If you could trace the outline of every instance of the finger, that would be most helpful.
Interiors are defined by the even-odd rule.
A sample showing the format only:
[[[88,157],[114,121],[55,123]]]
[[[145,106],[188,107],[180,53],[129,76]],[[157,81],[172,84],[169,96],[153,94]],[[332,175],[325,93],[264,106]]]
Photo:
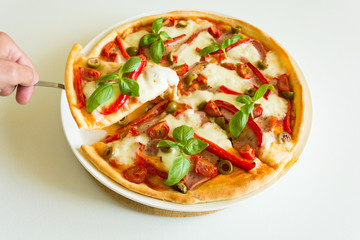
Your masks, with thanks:
[[[25,65],[22,65],[8,60],[0,59],[0,88],[4,88],[11,87],[18,85],[27,86],[31,86],[35,85],[39,78],[36,72],[31,68]]]
[[[0,92],[0,96],[8,96],[12,94],[12,93],[15,89],[15,87],[4,87],[6,88],[2,88]]]
[[[16,44],[11,38],[10,36],[3,32],[0,32],[0,58],[19,63],[20,64],[28,66],[34,69],[34,67],[31,61],[28,57]]]
[[[34,91],[35,86],[27,86],[29,87],[19,85],[17,88],[16,97],[17,102],[20,104],[25,104],[29,102]]]

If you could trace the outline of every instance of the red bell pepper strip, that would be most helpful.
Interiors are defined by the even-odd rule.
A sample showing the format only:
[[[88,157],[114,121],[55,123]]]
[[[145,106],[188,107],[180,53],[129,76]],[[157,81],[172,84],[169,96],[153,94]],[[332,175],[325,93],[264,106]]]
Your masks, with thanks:
[[[163,26],[171,27],[175,25],[175,19],[173,17],[169,17],[162,23],[162,27]]]
[[[116,101],[109,106],[103,110],[102,114],[107,115],[117,112],[125,103],[128,99],[129,97],[128,95],[120,94]],[[147,62],[144,58],[143,56],[139,56],[143,59],[142,60],[138,68],[131,72],[129,76],[130,79],[137,80],[137,79],[141,72],[144,67],[146,66]]]
[[[268,80],[267,80],[259,70],[249,62],[246,63],[246,64],[254,73],[263,84],[269,84]],[[268,99],[268,97],[271,91],[270,89],[268,90],[267,91],[264,96],[265,99]]]
[[[201,30],[191,35],[185,42],[185,44],[191,45],[194,41],[199,35],[200,33],[206,30],[207,29],[202,29],[204,30]]]
[[[83,91],[81,78],[80,67],[79,68],[79,69],[75,71],[74,82],[74,86],[76,93],[78,105],[79,110],[85,106],[85,97]]]
[[[219,87],[219,91],[220,90],[225,93],[227,94],[238,95],[242,95],[241,93],[234,91],[233,90],[228,88],[224,85],[222,85]]]
[[[285,117],[283,122],[284,128],[285,131],[290,134],[292,133],[291,126],[291,103],[288,99],[288,106],[287,113]]]
[[[223,159],[228,160],[233,164],[236,166],[248,171],[254,168],[255,167],[255,163],[254,162],[252,163],[245,160],[240,157],[230,153],[216,144],[204,138],[203,138],[195,133],[194,136],[196,138],[209,144],[206,150],[218,156]]]
[[[237,43],[232,44],[226,48],[225,47],[225,52],[227,52],[233,48],[238,46],[242,44],[249,43],[253,41],[253,39],[247,38],[245,39],[241,39],[236,42]],[[214,52],[210,53],[210,55],[220,54],[224,52],[220,49]]]
[[[185,36],[186,38],[186,34],[181,34],[183,35],[178,35],[180,36],[175,37],[171,40],[168,40],[164,41],[164,44],[165,46],[180,40],[184,38]]]
[[[129,55],[124,48],[123,44],[122,43],[121,37],[118,35],[117,34],[116,39],[117,43],[119,47],[119,49],[121,53],[127,61],[130,57]]]
[[[216,39],[220,38],[222,36],[222,32],[215,26],[214,25],[208,28],[209,35],[210,34]]]
[[[247,125],[253,130],[256,135],[258,139],[257,144],[260,147],[262,145],[263,137],[263,133],[259,126],[256,123],[250,116],[248,119]],[[235,106],[230,103],[227,102],[222,100],[214,100],[215,103],[219,108],[223,108],[233,113],[234,114],[239,111]]]

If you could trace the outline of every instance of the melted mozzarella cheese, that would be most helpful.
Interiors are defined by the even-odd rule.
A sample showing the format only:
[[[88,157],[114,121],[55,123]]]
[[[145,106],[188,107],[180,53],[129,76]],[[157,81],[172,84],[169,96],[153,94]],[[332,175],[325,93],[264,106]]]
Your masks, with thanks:
[[[132,33],[126,36],[124,40],[124,45],[125,43],[129,46],[139,47],[139,43],[142,37],[149,33],[145,30],[140,30],[140,31]]]
[[[196,50],[196,48],[200,48],[201,49],[210,45],[214,40],[212,36],[206,31],[207,32],[203,31],[199,35],[190,46],[185,47],[185,45],[183,45],[184,49],[179,56],[177,63],[177,65],[180,65],[185,63],[190,66],[197,62],[199,62],[201,58],[199,54]]]
[[[229,70],[225,68],[215,64],[211,63],[212,64],[208,64],[202,74],[208,78],[207,84],[213,88],[217,89],[222,85],[224,85],[229,88],[235,91],[242,93],[246,91],[248,89],[252,87],[252,86],[249,81],[242,79],[236,72],[236,71]]]
[[[291,143],[285,144],[280,144],[275,141],[275,138],[273,133],[271,132],[267,132],[263,134],[263,143],[260,149],[259,150],[259,158],[264,162],[270,165],[271,166],[273,166],[281,162],[285,162],[289,160],[290,159],[292,155],[290,151],[292,145]]]
[[[148,143],[149,139],[146,134],[141,134],[141,135],[133,137],[127,137],[121,140],[115,141],[111,143],[108,145],[113,147],[113,155],[119,164],[129,165],[134,164],[134,161],[136,157],[136,153],[138,149],[138,144],[139,142],[145,145]]]
[[[194,129],[196,129],[200,127],[201,123],[201,119],[199,114],[195,114],[194,111],[195,110],[189,109],[181,113],[175,117],[172,115],[168,115],[163,119],[166,120],[168,125],[170,129],[169,135],[172,135],[173,130],[177,127],[181,126],[182,125],[186,125],[191,127]]]
[[[200,23],[196,23],[192,20],[189,20],[185,21],[187,25],[186,27],[162,27],[160,31],[164,31],[169,34],[169,36],[173,38],[179,36],[183,34],[186,34],[186,37],[183,39],[184,41],[197,31],[210,27],[212,25],[207,21],[201,21]]]
[[[251,44],[253,43],[243,43],[245,44],[241,44],[238,46],[233,48],[227,52],[228,59],[225,61],[235,63],[239,63],[241,57],[245,57],[246,58],[251,62],[255,62],[259,61],[260,57],[258,52],[256,48]]]
[[[216,124],[212,122],[209,122],[204,124],[199,128],[194,130],[198,135],[214,143],[215,143],[226,150],[232,147],[232,145],[225,131]]]
[[[208,102],[209,100],[213,98],[213,93],[212,93],[208,91],[198,90],[193,92],[188,96],[184,95],[180,97],[177,101],[181,103],[183,103],[190,106],[194,109],[197,109],[197,106],[201,103],[205,101]]]
[[[260,103],[262,108],[263,108],[263,116],[275,116],[279,119],[283,119],[286,115],[288,106],[288,104],[287,100],[281,97],[280,97],[276,94],[270,94],[268,100],[264,98],[259,99],[256,103]]]
[[[161,157],[161,159],[164,164],[166,170],[169,171],[170,168],[174,159],[180,155],[180,150],[178,149],[171,149],[173,150],[168,153],[165,153],[161,151],[158,152],[157,156],[160,157]]]
[[[282,62],[277,55],[273,51],[269,51],[266,56],[267,56],[269,63],[269,65],[267,69],[261,70],[263,74],[268,76],[275,77],[276,77],[284,73],[285,73],[285,69],[282,63]]]
[[[101,72],[102,74],[102,76],[110,74],[117,73],[117,72],[120,68],[122,64],[115,62],[102,62],[101,65],[97,70]]]
[[[175,86],[179,83],[179,78],[174,70],[164,67],[157,65],[152,66],[154,67],[144,69],[143,73],[139,75],[138,81],[140,89],[139,91],[140,95],[139,100],[140,102],[144,103],[155,98],[160,95],[164,92],[171,86]]]

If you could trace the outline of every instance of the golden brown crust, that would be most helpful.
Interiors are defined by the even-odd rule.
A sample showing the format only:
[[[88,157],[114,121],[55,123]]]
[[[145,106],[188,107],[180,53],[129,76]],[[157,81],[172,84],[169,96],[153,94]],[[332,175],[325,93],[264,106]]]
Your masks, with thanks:
[[[185,194],[180,193],[171,189],[164,191],[157,191],[144,184],[135,184],[130,182],[123,178],[120,172],[108,164],[104,159],[101,152],[104,151],[104,144],[99,143],[88,146],[82,146],[82,148],[90,158],[92,162],[98,169],[123,186],[133,191],[152,197],[178,203],[187,204],[192,204],[196,203],[230,199],[245,196],[276,180],[286,172],[297,161],[298,157],[291,154],[291,158],[274,167],[271,167],[259,161],[256,168],[249,172],[238,169],[231,175],[220,175],[204,183]],[[144,17],[131,22],[126,23],[118,27],[101,40],[91,52],[89,56],[98,56],[106,43],[114,39],[117,34],[121,34],[133,27],[151,24],[156,19],[160,17],[175,17],[190,18],[197,17],[226,23],[235,26],[239,26],[245,34],[252,38],[259,39],[266,49],[270,49],[276,53],[289,76],[291,87],[295,93],[295,97],[293,101],[292,116],[297,116],[292,119],[293,140],[294,146],[298,143],[302,130],[304,115],[304,108],[303,89],[301,80],[292,63],[289,56],[286,52],[277,42],[262,31],[255,27],[247,23],[240,20],[197,11],[176,11],[162,14]],[[72,92],[69,92],[68,101],[73,104],[74,102]],[[67,74],[71,74],[68,68],[70,64],[68,59],[67,70]],[[77,112],[74,108],[72,111],[75,119]],[[73,54],[75,57],[78,52],[77,47]]]

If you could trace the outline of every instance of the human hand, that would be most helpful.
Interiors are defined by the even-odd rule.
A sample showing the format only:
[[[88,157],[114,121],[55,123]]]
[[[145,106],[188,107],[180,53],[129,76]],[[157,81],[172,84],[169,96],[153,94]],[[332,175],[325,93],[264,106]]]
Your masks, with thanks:
[[[30,99],[33,93],[34,89],[34,85],[38,82],[39,78],[30,59],[26,55],[6,33],[0,32],[0,96],[7,96],[11,94],[17,86],[16,98],[17,102],[21,104],[26,104]]]

